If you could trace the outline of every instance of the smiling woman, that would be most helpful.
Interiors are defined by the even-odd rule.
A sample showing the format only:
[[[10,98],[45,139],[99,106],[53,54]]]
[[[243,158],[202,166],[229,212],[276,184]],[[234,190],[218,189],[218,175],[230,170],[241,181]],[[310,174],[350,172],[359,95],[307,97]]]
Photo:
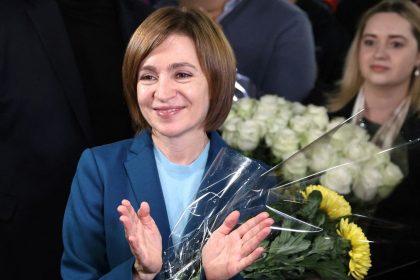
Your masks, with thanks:
[[[194,42],[187,36],[173,33],[146,57],[140,68],[137,89],[137,96],[141,114],[152,128],[152,135],[155,145],[172,161],[184,161],[179,163],[188,164],[192,162],[202,150],[207,143],[208,139],[203,126],[209,107],[209,89],[206,77],[201,68],[195,49]],[[203,143],[199,145],[194,145],[198,150],[192,150],[191,158],[177,159],[172,157],[175,152],[163,144],[176,139],[188,143]]]
[[[209,100],[209,113],[204,124],[205,131],[210,131],[218,129],[222,123],[220,120],[225,118],[230,110],[236,74],[236,65],[233,52],[226,38],[218,26],[212,22],[212,25],[206,21],[210,19],[202,12],[196,15],[181,15],[179,12],[173,15],[174,19],[170,21],[161,20],[157,17],[151,19],[143,24],[143,28],[137,29],[133,35],[127,49],[124,61],[123,72],[123,76],[126,98],[135,130],[140,131],[145,128],[150,128],[150,126],[141,114],[140,109],[137,103],[137,82],[139,78],[139,71],[145,62],[145,58],[171,35],[183,35],[189,38],[194,47],[199,68],[203,73],[208,82]],[[166,10],[162,9],[156,12],[164,14]],[[193,20],[195,24],[188,25]],[[182,60],[175,63],[182,63]],[[205,22],[202,17],[206,18]]]
[[[233,53],[222,32],[214,22],[202,12],[194,9],[163,8],[154,12],[138,28],[133,35],[126,50],[123,67],[123,81],[126,99],[137,134],[135,138],[86,150],[80,159],[65,214],[63,230],[64,250],[62,261],[62,275],[64,279],[95,279],[103,277],[110,279],[160,279],[164,252],[178,242],[176,236],[170,235],[172,230],[187,227],[190,221],[182,225],[176,224],[185,209],[200,190],[203,175],[222,148],[229,149],[215,130],[221,126],[230,110],[233,98],[236,66]],[[202,250],[203,273],[207,279],[228,279],[234,277],[262,254],[263,250],[259,245],[268,235],[273,221],[266,213],[255,213],[254,217],[237,227],[240,213],[234,210],[211,235]]]

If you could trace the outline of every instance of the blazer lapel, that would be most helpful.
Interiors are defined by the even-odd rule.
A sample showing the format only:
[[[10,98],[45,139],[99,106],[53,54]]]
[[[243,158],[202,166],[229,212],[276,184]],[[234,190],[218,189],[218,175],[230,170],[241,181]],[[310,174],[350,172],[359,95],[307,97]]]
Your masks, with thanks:
[[[168,221],[167,211],[160,183],[154,156],[153,149],[153,145],[150,137],[148,133],[141,133],[134,141],[130,151],[131,152],[124,164],[131,184],[132,190],[135,195],[136,201],[132,203],[134,208],[138,209],[140,203],[144,201],[149,203],[151,210],[151,215],[154,219],[161,233],[164,250],[170,246],[172,246],[172,242],[169,238],[170,232],[169,219]]]
[[[55,1],[43,1],[42,2],[33,1],[37,3],[27,10],[27,14],[32,21],[37,32],[44,46],[50,60],[52,67],[55,71],[59,80],[68,99],[79,123],[89,143],[93,144],[90,125],[90,119],[85,98],[83,91],[82,82],[80,78],[71,47],[64,23],[61,17],[59,8]]]

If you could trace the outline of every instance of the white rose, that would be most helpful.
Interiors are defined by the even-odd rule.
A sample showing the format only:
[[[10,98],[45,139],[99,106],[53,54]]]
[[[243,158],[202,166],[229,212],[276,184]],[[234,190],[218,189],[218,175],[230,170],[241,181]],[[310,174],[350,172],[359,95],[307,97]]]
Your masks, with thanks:
[[[309,161],[309,166],[311,170],[316,172],[323,171],[335,165],[337,161],[337,156],[334,150],[330,144],[325,142],[320,142],[309,148],[306,153],[307,153]]]
[[[235,110],[237,115],[244,119],[249,119],[253,116],[256,106],[257,101],[255,99],[249,98],[241,98],[236,103]]]
[[[232,115],[233,117],[228,118],[225,122],[222,127],[222,137],[226,142],[228,145],[236,148],[237,147],[238,131],[237,131],[239,126],[243,121],[238,117],[236,115]]]
[[[317,128],[313,127],[311,127],[301,135],[301,146],[302,148],[305,147],[313,142],[319,138],[324,135],[324,132],[321,130]]]
[[[291,105],[291,111],[292,111],[294,115],[302,115],[304,114],[306,110],[306,106],[305,106],[302,104],[298,102],[293,102]]]
[[[306,116],[302,116],[299,115],[292,117],[289,122],[289,127],[293,130],[300,135],[309,130],[311,126],[312,122],[312,120]]]
[[[275,118],[279,108],[278,101],[279,97],[271,95],[265,95],[261,97],[261,98],[256,109],[255,116],[256,117],[260,119],[268,119]]]
[[[268,120],[276,118],[276,112],[273,112],[269,110],[257,109],[257,110],[253,116],[253,119],[256,119],[264,121],[268,121]],[[259,106],[258,108],[260,108]]]
[[[343,124],[338,130],[334,131],[332,135],[331,136],[331,143],[336,147],[341,150],[347,143],[351,138],[352,140],[352,129],[350,125],[351,124],[345,123],[347,124]]]
[[[264,107],[267,106],[273,106],[277,109],[279,106],[280,105],[285,103],[283,97],[280,97],[276,95],[268,94],[264,94],[266,95],[261,96],[259,100],[259,104]]]
[[[260,102],[263,103],[269,103],[276,104],[276,106],[280,106],[287,105],[291,102],[288,101],[283,97],[271,94],[266,94],[261,97],[260,98]]]
[[[345,157],[352,160],[352,161],[356,161],[366,159],[366,142],[362,142],[362,143],[356,140],[348,139],[350,140],[346,143],[348,144],[343,147],[343,151],[344,157]]]
[[[368,157],[370,157],[369,162],[372,165],[376,167],[382,167],[386,165],[390,162],[390,154],[387,152],[381,151],[381,149],[377,146],[371,142],[367,142],[365,146],[365,152]]]
[[[279,118],[274,118],[276,119],[271,119],[267,120],[267,125],[266,127],[267,129],[265,137],[266,144],[270,147],[272,147],[274,142],[277,137],[277,135],[282,133],[281,132],[287,127],[287,123],[288,122],[283,119]]]
[[[341,166],[336,168],[329,170],[322,175],[320,179],[320,183],[324,186],[325,186],[335,191],[340,194],[349,194],[351,191],[352,178],[351,171],[346,168],[346,166]]]
[[[391,162],[389,162],[382,171],[383,179],[383,183],[384,183],[378,190],[378,195],[382,198],[383,198],[387,197],[402,180],[404,176],[400,168],[395,164]]]
[[[354,180],[358,175],[360,173],[360,169],[363,168],[363,163],[359,162],[352,162],[348,160],[350,159],[344,158],[337,158],[337,164],[335,165],[345,165],[345,167],[349,172]]]
[[[381,172],[376,168],[366,165],[364,165],[360,170],[359,175],[354,179],[353,189],[355,196],[364,201],[369,201],[373,199],[377,193],[379,186],[383,185],[383,178]]]
[[[243,151],[251,151],[255,149],[258,145],[261,139],[260,129],[260,125],[256,121],[249,119],[251,120],[246,120],[243,122],[239,123],[237,131],[238,131],[238,135],[237,133],[238,138],[236,143],[237,143],[238,148],[242,150]]]
[[[267,122],[266,120],[256,119],[251,119],[254,121],[259,124],[259,129],[260,139],[265,137],[265,136],[267,133],[268,129]]]
[[[343,150],[350,140],[352,141],[356,141],[362,143],[367,142],[369,138],[369,136],[365,130],[364,129],[354,125],[352,124],[346,123],[342,125],[342,126],[332,133],[331,138],[331,142],[337,149],[338,150]]]
[[[277,113],[277,118],[278,118],[282,119],[288,123],[290,119],[293,115],[293,113],[288,105],[284,105],[279,107]]]
[[[273,139],[272,152],[275,157],[282,159],[284,159],[284,155],[294,151],[298,150],[299,143],[299,139],[294,131],[290,129],[286,128],[276,135],[276,138]]]
[[[236,111],[231,109],[229,112],[228,116],[226,118],[225,122],[232,118],[236,118],[238,117],[236,113]]]
[[[336,117],[332,119],[329,123],[326,128],[327,131],[329,131],[337,127],[337,126],[342,124],[345,120],[344,118],[340,117]]]
[[[352,129],[352,137],[355,141],[364,142],[368,142],[368,141],[370,137],[366,130],[366,129],[363,128],[354,124],[350,123],[349,126],[350,129]]]
[[[221,128],[221,130],[226,131],[232,132],[236,131],[239,123],[243,122],[242,119],[234,114],[230,115],[230,114],[228,115],[232,117],[230,117],[226,119]]]
[[[223,131],[222,132],[222,137],[226,143],[230,146],[236,148],[237,146],[237,142],[236,144],[238,137],[237,138],[237,133],[235,130],[234,132],[225,130]]]
[[[282,169],[285,179],[290,180],[295,180],[301,178],[303,178],[307,173],[307,160],[304,154],[305,153],[299,152],[298,153],[290,152],[294,154],[290,158],[290,153],[284,156],[288,158],[283,162]]]
[[[326,108],[324,107],[312,105],[311,104],[307,106],[307,111],[306,109],[305,115],[309,117],[317,127],[321,129],[325,129],[325,128],[329,122],[329,119]]]

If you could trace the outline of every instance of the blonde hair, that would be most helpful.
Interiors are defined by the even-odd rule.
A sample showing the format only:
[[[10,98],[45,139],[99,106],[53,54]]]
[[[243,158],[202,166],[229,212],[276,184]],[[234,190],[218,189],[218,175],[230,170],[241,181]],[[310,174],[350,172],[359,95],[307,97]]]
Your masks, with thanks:
[[[222,125],[230,110],[233,98],[236,73],[236,62],[231,46],[218,25],[203,12],[193,8],[165,7],[155,11],[139,26],[132,36],[126,50],[122,69],[124,93],[135,131],[138,132],[150,126],[141,114],[137,99],[137,87],[139,67],[149,54],[161,44],[172,34],[182,34],[188,36],[194,43],[200,65],[206,77],[209,87],[209,110],[203,125],[206,132],[218,129]]]
[[[327,105],[329,111],[334,112],[341,109],[356,96],[364,81],[360,71],[360,67],[358,57],[362,36],[368,20],[375,14],[384,12],[395,13],[407,20],[410,23],[412,32],[417,42],[418,51],[420,51],[420,8],[415,4],[407,0],[385,0],[368,10],[363,16],[360,21],[354,38],[347,55],[342,78],[339,84],[339,90],[337,94],[329,98]],[[413,68],[409,91],[411,98],[410,108],[415,113],[420,113],[420,77],[415,77]]]

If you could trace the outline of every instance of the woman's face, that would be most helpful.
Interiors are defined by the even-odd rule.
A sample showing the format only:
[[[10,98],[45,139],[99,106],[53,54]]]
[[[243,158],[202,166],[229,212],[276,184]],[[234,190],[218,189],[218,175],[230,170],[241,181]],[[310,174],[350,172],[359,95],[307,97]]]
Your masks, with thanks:
[[[140,66],[137,87],[137,98],[140,109],[144,117],[151,127],[155,136],[160,137],[179,138],[185,136],[203,135],[204,129],[203,124],[208,112],[209,106],[209,89],[207,80],[201,68],[193,41],[187,36],[179,34],[172,34],[164,42],[150,53]]]
[[[375,86],[393,86],[408,85],[415,66],[420,64],[420,56],[417,43],[411,29],[411,25],[406,19],[395,13],[376,13],[368,20],[362,36],[360,44],[359,61],[361,73],[366,83]]]

